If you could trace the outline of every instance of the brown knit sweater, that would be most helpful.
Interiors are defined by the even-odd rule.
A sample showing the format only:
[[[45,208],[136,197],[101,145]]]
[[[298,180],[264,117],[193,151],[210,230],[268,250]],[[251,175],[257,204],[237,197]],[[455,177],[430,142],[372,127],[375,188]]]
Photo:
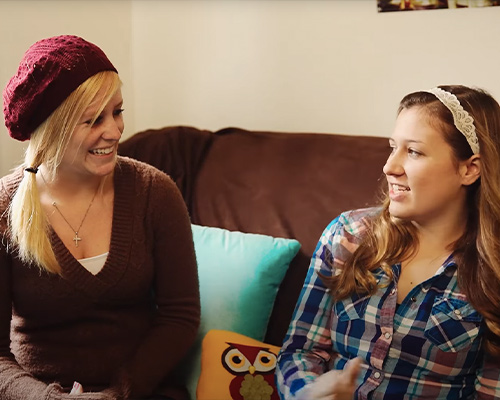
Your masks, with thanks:
[[[196,264],[189,217],[180,193],[167,175],[146,164],[120,157],[114,174],[115,198],[110,251],[103,269],[94,277],[71,254],[53,230],[51,237],[55,254],[62,268],[61,276],[40,271],[39,267],[21,264],[6,234],[6,209],[24,173],[20,169],[0,180],[0,327],[0,400],[95,399],[140,399],[159,392],[162,381],[173,369],[195,339],[200,317],[199,291]],[[80,382],[87,393],[81,395],[68,395],[74,381]]]

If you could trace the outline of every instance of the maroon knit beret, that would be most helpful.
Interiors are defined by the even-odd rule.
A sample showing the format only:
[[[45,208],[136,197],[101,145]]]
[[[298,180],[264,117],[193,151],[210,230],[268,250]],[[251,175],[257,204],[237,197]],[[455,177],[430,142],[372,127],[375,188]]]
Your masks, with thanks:
[[[95,45],[77,36],[64,35],[49,38],[38,41],[29,48],[21,61],[17,72],[7,84],[3,92],[3,96],[5,124],[11,137],[21,141],[28,140],[35,129],[50,116],[53,111],[81,84],[89,78],[99,72],[108,70],[118,72],[101,49]]]

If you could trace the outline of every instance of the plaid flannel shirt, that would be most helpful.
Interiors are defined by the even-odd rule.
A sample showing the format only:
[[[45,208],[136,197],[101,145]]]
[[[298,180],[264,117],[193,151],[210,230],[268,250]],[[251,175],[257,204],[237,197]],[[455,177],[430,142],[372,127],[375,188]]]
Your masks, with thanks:
[[[321,374],[331,369],[342,369],[349,358],[362,357],[363,365],[357,384],[355,399],[500,399],[500,365],[488,359],[481,347],[484,325],[482,316],[471,306],[457,284],[457,268],[451,255],[433,277],[413,288],[401,304],[397,306],[397,283],[400,272],[400,264],[393,265],[394,277],[392,282],[381,268],[374,271],[380,289],[372,296],[356,296],[334,303],[329,292],[318,275],[318,271],[327,276],[335,273],[333,265],[342,265],[359,245],[362,232],[366,229],[366,219],[379,210],[371,208],[346,212],[330,223],[323,233],[317,246],[290,326],[278,359],[276,374],[278,390],[282,399],[293,399],[298,391]]]

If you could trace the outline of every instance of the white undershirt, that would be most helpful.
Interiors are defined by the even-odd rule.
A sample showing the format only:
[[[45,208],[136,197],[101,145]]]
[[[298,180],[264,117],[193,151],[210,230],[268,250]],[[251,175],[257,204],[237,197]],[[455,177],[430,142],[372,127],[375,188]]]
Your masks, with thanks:
[[[92,257],[77,260],[86,268],[86,269],[94,275],[95,275],[100,272],[104,265],[106,261],[109,252],[108,252]]]

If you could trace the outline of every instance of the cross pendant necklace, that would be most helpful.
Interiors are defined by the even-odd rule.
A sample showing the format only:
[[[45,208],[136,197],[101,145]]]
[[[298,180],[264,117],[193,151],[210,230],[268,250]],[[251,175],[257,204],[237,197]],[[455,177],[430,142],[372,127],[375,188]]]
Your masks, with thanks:
[[[75,246],[78,247],[78,242],[82,240],[78,235],[78,232],[75,232],[75,236],[72,240],[75,242]]]
[[[82,238],[78,236],[78,232],[79,232],[85,220],[92,205],[97,194],[97,189],[92,199],[77,230],[75,230],[66,218],[62,213],[54,200],[53,200],[52,204],[53,206],[58,212],[67,224],[75,234],[75,235],[72,240],[75,242],[75,246],[78,247],[80,243],[78,242],[82,240]]]
[[[52,205],[57,211],[61,216],[66,223],[74,233],[75,235],[72,240],[74,241],[75,247],[79,247],[79,243],[82,239],[78,234],[85,220],[94,201],[96,197],[99,188],[99,184],[93,196],[78,228],[75,230],[63,214],[57,205],[56,201],[54,200],[52,195],[43,175],[42,173],[42,178],[46,186],[50,196],[52,200]]]

